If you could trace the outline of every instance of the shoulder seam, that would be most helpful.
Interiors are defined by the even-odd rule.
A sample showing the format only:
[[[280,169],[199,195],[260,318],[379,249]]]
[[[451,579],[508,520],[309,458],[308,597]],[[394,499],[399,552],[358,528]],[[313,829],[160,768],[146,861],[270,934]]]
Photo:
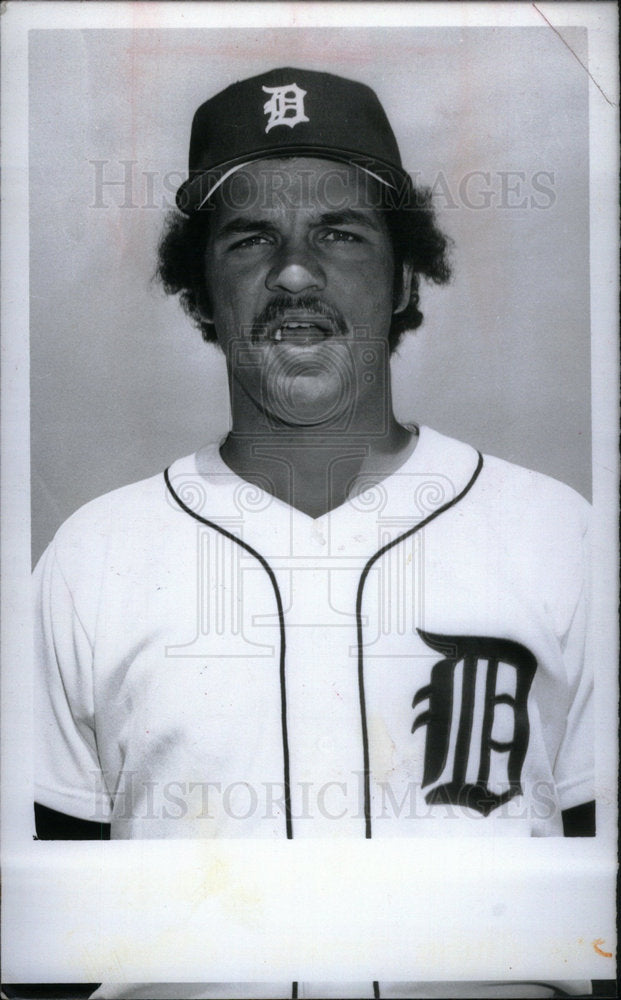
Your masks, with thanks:
[[[92,656],[94,653],[94,644],[85,626],[77,609],[75,599],[71,587],[70,587],[58,556],[55,538],[52,542],[52,555],[54,564],[61,578],[71,602],[75,617],[83,633],[89,644]]]

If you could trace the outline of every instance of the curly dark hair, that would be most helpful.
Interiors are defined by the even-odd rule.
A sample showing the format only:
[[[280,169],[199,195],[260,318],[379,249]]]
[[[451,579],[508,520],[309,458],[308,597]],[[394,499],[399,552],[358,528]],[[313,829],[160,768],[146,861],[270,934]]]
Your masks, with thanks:
[[[401,294],[402,263],[411,264],[413,271],[410,299],[405,309],[393,315],[389,336],[389,346],[392,354],[405,331],[417,329],[423,321],[423,315],[419,308],[419,286],[421,276],[439,285],[449,281],[451,274],[449,259],[450,239],[437,228],[431,190],[425,188],[409,188],[401,192],[396,205],[383,200],[380,210],[384,211],[395,259],[395,278],[393,297],[396,302]],[[188,217],[173,209],[168,215],[158,249],[158,264],[155,276],[168,294],[178,294],[182,307],[201,332],[206,343],[217,341],[214,325],[204,317],[210,314],[209,297],[204,275],[204,257],[209,229],[210,211],[198,211]]]

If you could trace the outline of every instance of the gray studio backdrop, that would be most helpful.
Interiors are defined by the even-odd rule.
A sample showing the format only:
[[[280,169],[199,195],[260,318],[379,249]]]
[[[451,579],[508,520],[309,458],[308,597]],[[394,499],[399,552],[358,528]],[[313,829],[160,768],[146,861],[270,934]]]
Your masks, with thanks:
[[[559,478],[588,496],[590,487],[588,126],[587,78],[573,53],[553,31],[545,28],[224,30],[35,30],[30,33],[30,173],[32,492],[33,552],[36,559],[61,522],[82,503],[122,484],[155,474],[176,458],[227,432],[229,413],[223,359],[151,280],[162,219],[185,172],[191,116],[199,103],[233,81],[282,64],[327,70],[364,81],[377,91],[394,126],[408,170],[434,189],[441,223],[454,240],[454,280],[448,288],[423,287],[424,326],[404,342],[393,362],[397,416],[423,422],[492,453]],[[575,53],[585,59],[586,32],[575,28],[564,32]]]

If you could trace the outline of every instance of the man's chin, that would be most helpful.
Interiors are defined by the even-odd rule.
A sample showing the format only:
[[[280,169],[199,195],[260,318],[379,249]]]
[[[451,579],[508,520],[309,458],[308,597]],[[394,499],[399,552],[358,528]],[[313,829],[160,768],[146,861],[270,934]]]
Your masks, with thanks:
[[[328,427],[336,423],[342,426],[343,420],[352,409],[355,401],[349,387],[340,380],[327,386],[319,378],[299,377],[278,386],[277,392],[270,391],[265,394],[266,409],[278,422],[293,428],[315,428]]]

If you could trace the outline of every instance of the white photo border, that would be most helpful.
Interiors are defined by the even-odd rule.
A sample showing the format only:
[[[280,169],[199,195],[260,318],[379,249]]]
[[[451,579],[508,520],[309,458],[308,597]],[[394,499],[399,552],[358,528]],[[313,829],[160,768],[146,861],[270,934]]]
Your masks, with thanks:
[[[571,25],[588,27],[590,88],[593,491],[596,520],[594,595],[598,624],[594,662],[616,664],[617,632],[617,295],[616,223],[618,120],[616,5],[583,3],[195,4],[189,3],[8,3],[2,19],[2,116],[3,152],[2,273],[3,390],[2,397],[2,526],[3,974],[6,982],[202,981],[208,964],[212,981],[357,980],[410,978],[413,964],[417,979],[612,979],[615,935],[617,702],[616,678],[606,676],[597,688],[598,833],[593,840],[486,841],[477,839],[267,843],[258,841],[61,843],[32,841],[30,723],[33,695],[28,679],[30,630],[28,216],[28,33],[31,28],[128,28],[196,26],[441,25],[538,25],[544,16],[557,32]],[[536,895],[525,876],[536,876]]]

